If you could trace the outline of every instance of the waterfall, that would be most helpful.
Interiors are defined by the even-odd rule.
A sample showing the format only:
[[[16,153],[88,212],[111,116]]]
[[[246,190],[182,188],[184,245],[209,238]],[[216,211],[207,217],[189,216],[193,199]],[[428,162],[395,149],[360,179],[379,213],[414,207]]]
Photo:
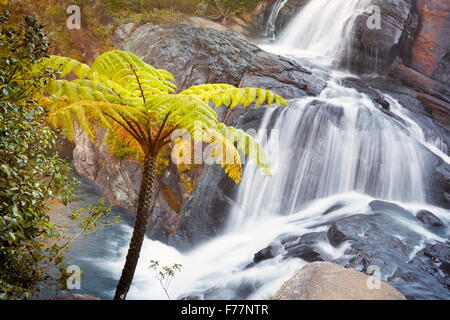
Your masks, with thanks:
[[[393,201],[425,203],[426,198],[423,174],[424,155],[418,142],[410,138],[409,132],[378,109],[369,98],[353,89],[342,87],[333,80],[318,98],[306,98],[291,102],[291,107],[279,113],[268,113],[262,127],[266,124],[275,122],[274,130],[278,130],[279,144],[277,150],[268,151],[271,155],[271,163],[279,169],[269,178],[263,175],[254,167],[247,169],[239,190],[237,204],[232,213],[229,226],[230,230],[253,224],[260,220],[272,215],[287,215],[297,212],[306,202],[352,191],[378,198]]]
[[[359,12],[366,10],[368,8],[370,1],[366,0],[310,0],[310,2],[298,13],[281,34],[276,44],[286,52],[293,51],[302,51],[321,56],[327,56],[339,58],[349,44],[352,36],[353,25]]]
[[[271,9],[267,22],[265,32],[265,36],[269,39],[275,40],[276,32],[276,21],[278,17],[280,10],[284,7],[288,0],[278,0],[272,5]]]
[[[171,247],[149,239],[145,240],[133,285],[128,295],[128,299],[167,299],[148,264],[150,260],[159,260],[162,265],[183,264],[182,272],[176,276],[169,290],[171,297],[203,299],[268,299],[287,280],[308,262],[300,258],[285,257],[283,253],[255,265],[252,257],[255,253],[274,244],[280,245],[285,236],[297,237],[313,233],[326,233],[333,221],[351,216],[371,213],[370,202],[380,199],[400,204],[411,217],[420,210],[430,210],[448,225],[450,221],[447,210],[427,204],[426,179],[427,169],[435,165],[428,163],[431,155],[450,165],[443,141],[426,132],[415,122],[395,99],[385,95],[398,119],[387,115],[375,105],[369,97],[355,90],[341,85],[342,78],[351,75],[333,70],[326,78],[327,88],[317,97],[304,97],[289,101],[291,107],[284,109],[267,110],[259,129],[259,139],[266,150],[272,167],[273,177],[264,176],[252,163],[247,164],[237,195],[236,203],[230,212],[225,232],[183,254]],[[368,0],[312,0],[291,22],[276,43],[263,48],[296,58],[313,57],[312,63],[320,64],[317,55],[340,59],[343,49],[351,43],[351,31],[357,12],[367,7]],[[106,246],[107,254],[103,257],[95,253],[84,259],[97,268],[94,275],[101,275],[114,285],[119,277],[128,248],[127,244],[132,231],[130,226],[120,226],[120,231]],[[435,241],[445,242],[449,232],[443,237],[428,230],[417,223],[406,219],[402,225],[416,240],[403,246],[411,260],[424,244]],[[333,261],[347,256],[348,242],[336,248],[326,241],[318,239],[313,245],[325,260]],[[268,28],[273,25],[284,1],[277,1],[272,9]],[[411,289],[418,298],[433,296],[432,288]],[[114,292],[103,289],[97,294],[109,299]],[[392,235],[401,241],[401,233]],[[330,207],[335,209],[329,214]]]

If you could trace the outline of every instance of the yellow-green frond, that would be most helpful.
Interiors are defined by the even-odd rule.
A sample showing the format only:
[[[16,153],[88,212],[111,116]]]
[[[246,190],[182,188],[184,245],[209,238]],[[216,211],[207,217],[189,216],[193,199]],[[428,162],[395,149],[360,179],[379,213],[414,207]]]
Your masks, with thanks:
[[[109,130],[114,131],[114,123],[120,124],[122,127],[126,128],[129,126],[125,120],[137,122],[146,118],[145,114],[141,108],[123,106],[93,101],[81,100],[50,113],[49,117],[52,124],[56,127],[61,128],[69,140],[73,140],[74,129],[73,124],[74,120],[87,134],[93,141],[95,138],[95,129],[99,126],[104,127]]]
[[[144,92],[144,98],[153,95],[173,93],[176,87],[173,82],[174,78],[169,72],[157,69],[145,63],[138,57],[132,53],[116,50],[112,50],[104,53],[97,58],[92,65],[92,69],[113,82],[122,86],[128,91],[134,92],[133,96],[141,96]]]
[[[231,142],[224,136],[218,131],[214,130],[209,130],[204,136],[204,141],[207,145],[208,151],[209,156],[213,158],[217,164],[220,164],[224,170],[225,173],[237,184],[241,181],[242,177],[242,168],[241,159],[238,151],[232,142]]]
[[[218,123],[216,112],[210,108],[207,104],[197,97],[181,95],[169,95],[157,97],[153,97],[148,100],[145,107],[147,113],[152,120],[159,124],[166,120],[166,125],[174,128],[188,131],[193,139],[197,140],[201,140],[204,132],[211,128],[217,128]]]
[[[237,88],[231,85],[225,84],[208,84],[202,85],[194,86],[180,93],[186,95],[195,95],[207,103],[213,102],[216,107],[222,106],[223,105],[232,109],[240,105],[247,107],[254,103],[257,107],[265,103],[270,106],[274,105],[279,106],[288,106],[287,102],[280,96],[268,90],[257,88]]]
[[[38,65],[45,67],[49,67],[59,72],[61,77],[65,77],[71,73],[75,74],[79,79],[90,79],[95,81],[99,81],[99,74],[92,69],[88,65],[73,59],[61,56],[51,55],[50,57],[42,59]]]
[[[253,137],[241,130],[236,128],[227,126],[223,123],[219,123],[218,128],[219,132],[229,141],[234,145],[236,145],[237,149],[240,151],[250,159],[255,161],[258,167],[262,169],[264,174],[271,175],[270,170],[270,166],[265,153],[263,149],[257,141]]]

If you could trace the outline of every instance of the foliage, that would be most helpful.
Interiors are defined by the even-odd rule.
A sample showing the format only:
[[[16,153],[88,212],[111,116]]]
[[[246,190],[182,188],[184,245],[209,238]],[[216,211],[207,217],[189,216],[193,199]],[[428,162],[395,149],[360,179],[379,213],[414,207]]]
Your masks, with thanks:
[[[215,20],[219,20],[227,15],[240,15],[253,9],[260,0],[100,0],[10,0],[7,8],[19,16],[32,14],[46,23],[46,31],[55,45],[52,49],[52,53],[67,56],[85,62],[91,62],[98,53],[114,49],[113,35],[116,28],[124,23],[133,22],[139,25],[150,22],[155,24],[182,23],[187,16],[198,16]],[[66,9],[71,5],[79,5],[82,13],[82,23],[81,30],[68,30],[66,26],[67,14]]]
[[[48,214],[50,201],[56,200],[66,204],[73,198],[76,181],[70,175],[71,167],[55,154],[57,136],[48,126],[44,119],[48,114],[37,102],[43,89],[55,76],[55,72],[49,68],[37,68],[37,62],[48,54],[49,44],[40,24],[28,16],[21,22],[10,26],[10,12],[4,12],[0,17],[0,299],[23,299],[28,298],[39,290],[41,285],[62,287],[65,283],[64,251],[75,238],[65,241],[61,239],[60,228],[52,223]],[[102,204],[98,207],[89,207],[87,216],[79,216],[82,232],[92,230],[101,217],[108,214],[108,209]],[[59,275],[55,270],[60,269]]]
[[[76,80],[52,79],[46,89],[48,96],[42,100],[50,111],[49,119],[55,127],[61,128],[69,139],[73,138],[76,129],[74,122],[94,141],[98,127],[106,128],[109,136],[113,135],[116,142],[124,144],[142,156],[137,158],[143,159],[143,172],[133,233],[122,274],[116,289],[114,299],[124,300],[132,283],[153,205],[158,161],[165,164],[163,156],[170,154],[175,163],[185,165],[191,160],[191,156],[186,157],[195,145],[207,146],[207,155],[223,167],[225,172],[234,182],[239,183],[242,176],[242,163],[239,152],[246,154],[258,164],[268,175],[268,164],[260,146],[253,138],[242,131],[227,127],[218,121],[216,112],[210,107],[210,102],[217,107],[224,105],[232,109],[240,104],[246,107],[255,102],[257,106],[264,103],[287,106],[286,100],[266,90],[255,88],[237,88],[224,84],[195,86],[177,94],[173,75],[164,70],[156,69],[145,63],[138,57],[131,53],[114,50],[101,55],[89,66],[72,59],[53,55],[48,59],[43,59],[39,65],[42,70],[51,68],[59,71],[62,78],[69,75],[76,76]]]
[[[237,184],[240,180],[242,172],[241,161],[238,150],[256,161],[258,165],[268,173],[268,164],[260,147],[251,137],[240,130],[229,128],[218,122],[216,112],[209,107],[210,101],[217,107],[224,105],[231,108],[241,105],[247,107],[255,102],[259,105],[264,104],[287,105],[283,98],[269,91],[257,88],[239,88],[224,84],[218,84],[194,86],[176,95],[172,75],[164,70],[156,69],[145,63],[133,54],[115,50],[103,54],[90,66],[65,57],[53,56],[41,63],[43,68],[51,67],[59,70],[62,77],[72,73],[79,78],[72,81],[61,80],[52,80],[47,88],[48,94],[53,96],[46,101],[52,111],[50,117],[54,126],[62,128],[69,139],[73,137],[75,128],[73,118],[91,139],[95,139],[95,123],[108,129],[110,133],[136,152],[144,155],[152,153],[156,156],[164,153],[165,149],[177,146],[175,155],[183,156],[191,146],[191,139],[196,143],[205,143],[211,147],[210,156],[223,166],[225,171]],[[189,139],[181,138],[171,142],[170,136],[178,129],[185,130],[189,135]]]
[[[159,282],[161,286],[169,300],[171,300],[168,290],[175,276],[175,273],[181,271],[182,265],[180,264],[174,264],[171,266],[160,266],[160,262],[159,261],[151,260],[150,262],[150,266],[149,268],[154,270],[155,272],[155,277]]]
[[[35,96],[47,83],[48,78],[53,75],[48,68],[35,73],[34,66],[37,60],[45,56],[49,48],[46,36],[41,32],[42,26],[34,20],[28,17],[17,27],[8,26],[9,13],[5,12],[0,18],[0,179],[0,298],[26,298],[37,289],[37,283],[43,281],[57,281],[47,271],[49,265],[60,266],[62,262],[62,254],[51,265],[50,261],[60,252],[60,246],[56,244],[43,245],[58,236],[56,228],[51,222],[47,214],[49,200],[59,198],[66,204],[73,195],[74,180],[69,177],[70,167],[56,155],[52,155],[56,141],[56,137],[43,120],[46,111],[36,103]]]

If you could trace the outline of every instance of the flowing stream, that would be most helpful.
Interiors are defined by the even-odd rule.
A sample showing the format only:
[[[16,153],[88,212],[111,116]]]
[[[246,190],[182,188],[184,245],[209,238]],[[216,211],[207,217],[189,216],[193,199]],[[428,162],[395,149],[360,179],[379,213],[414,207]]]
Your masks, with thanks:
[[[265,177],[251,164],[247,165],[239,190],[235,207],[231,210],[225,232],[185,254],[159,242],[146,239],[134,281],[128,297],[132,299],[167,299],[149,266],[149,260],[158,260],[164,265],[178,263],[183,265],[181,273],[177,274],[170,287],[169,294],[173,298],[236,299],[268,299],[287,280],[307,262],[298,258],[285,258],[282,254],[252,266],[254,254],[287,235],[299,236],[307,233],[327,231],[326,224],[334,219],[358,213],[368,213],[369,203],[376,199],[397,203],[414,215],[421,209],[429,209],[449,226],[448,210],[428,205],[426,190],[428,161],[430,154],[450,164],[445,146],[439,138],[425,133],[424,129],[409,116],[407,111],[392,97],[386,96],[393,106],[393,112],[401,119],[401,123],[384,113],[364,94],[341,85],[342,78],[352,76],[341,71],[333,71],[327,79],[329,86],[317,97],[305,97],[290,101],[290,108],[267,112],[260,128],[261,138],[269,127],[275,129],[265,145],[274,171],[273,177]],[[351,40],[350,34],[356,15],[367,6],[368,0],[311,0],[271,45],[264,45],[264,49],[299,59],[307,58],[313,63],[323,66],[341,58],[341,53]],[[114,283],[120,276],[132,228],[124,224],[114,227],[114,231],[100,231],[96,237],[78,242],[73,249],[73,262],[87,268],[83,290],[106,298],[112,298]],[[412,258],[423,242],[446,241],[441,235],[434,234],[419,225],[405,224],[418,240],[408,250]],[[337,248],[324,241],[318,241],[315,246],[328,261],[346,256],[347,243]],[[286,1],[277,1],[268,26],[269,36],[274,33],[275,18]],[[327,216],[322,213],[338,204],[337,210]],[[277,150],[273,142],[276,137],[280,137]]]

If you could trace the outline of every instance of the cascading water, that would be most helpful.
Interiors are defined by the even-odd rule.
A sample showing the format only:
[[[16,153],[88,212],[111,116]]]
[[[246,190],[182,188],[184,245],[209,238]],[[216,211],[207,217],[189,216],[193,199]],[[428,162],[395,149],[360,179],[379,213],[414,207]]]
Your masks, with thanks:
[[[276,42],[277,50],[280,53],[296,55],[320,56],[321,57],[325,56],[339,59],[351,43],[351,39],[354,22],[359,13],[365,11],[369,8],[370,0],[313,0],[306,5],[288,25]]]
[[[250,225],[265,216],[280,215],[287,215],[297,212],[301,205],[312,200],[354,191],[377,198],[394,201],[425,203],[426,199],[422,174],[423,166],[423,155],[416,141],[412,140],[407,132],[394,121],[377,109],[370,99],[353,89],[341,87],[333,80],[318,98],[306,98],[291,102],[291,108],[284,110],[279,114],[267,114],[266,124],[272,117],[276,118],[274,129],[280,131],[279,152],[272,152],[272,163],[280,168],[269,180],[256,170],[247,169],[239,193],[238,204],[230,220],[232,229],[246,224]]]
[[[369,214],[371,202],[376,198],[398,203],[414,216],[420,208],[430,210],[448,226],[450,222],[447,210],[427,204],[425,171],[428,154],[432,154],[446,163],[450,162],[442,143],[437,138],[429,139],[419,125],[409,117],[396,100],[386,95],[392,104],[394,113],[403,120],[402,124],[382,112],[366,95],[340,85],[341,72],[333,72],[326,88],[319,97],[308,97],[290,101],[290,108],[268,111],[261,125],[261,139],[267,129],[275,129],[266,145],[273,170],[273,177],[265,177],[251,164],[247,165],[235,206],[231,211],[227,227],[224,233],[184,255],[173,248],[149,239],[145,241],[135,278],[128,297],[142,299],[165,299],[166,297],[152,271],[148,268],[150,260],[158,260],[165,265],[179,263],[183,265],[182,272],[176,276],[169,291],[172,298],[191,297],[209,299],[243,299],[268,298],[288,279],[308,261],[286,255],[282,248],[273,258],[255,265],[252,260],[255,253],[272,244],[279,244],[282,238],[327,231],[331,222],[337,219],[357,214]],[[308,57],[320,55],[338,59],[341,51],[351,40],[347,35],[356,14],[367,6],[367,0],[312,0],[290,24],[279,40],[265,49]],[[121,225],[114,241],[108,242],[106,258],[93,255],[84,258],[111,282],[119,278],[132,228]],[[450,231],[448,227],[440,234],[435,234],[403,217],[401,223],[411,236],[411,241],[403,248],[411,259],[427,241],[444,241]],[[322,238],[313,245],[323,258],[333,261],[347,256],[348,243],[335,247]],[[110,298],[114,292],[110,291],[96,291],[99,296]],[[279,138],[278,149],[272,152],[272,142]],[[428,287],[416,294],[422,297],[427,296]],[[383,280],[390,280],[386,274]]]
[[[277,0],[273,5],[270,12],[267,22],[265,30],[265,34],[266,38],[274,40],[276,35],[276,21],[278,17],[280,10],[284,7],[288,0]]]

